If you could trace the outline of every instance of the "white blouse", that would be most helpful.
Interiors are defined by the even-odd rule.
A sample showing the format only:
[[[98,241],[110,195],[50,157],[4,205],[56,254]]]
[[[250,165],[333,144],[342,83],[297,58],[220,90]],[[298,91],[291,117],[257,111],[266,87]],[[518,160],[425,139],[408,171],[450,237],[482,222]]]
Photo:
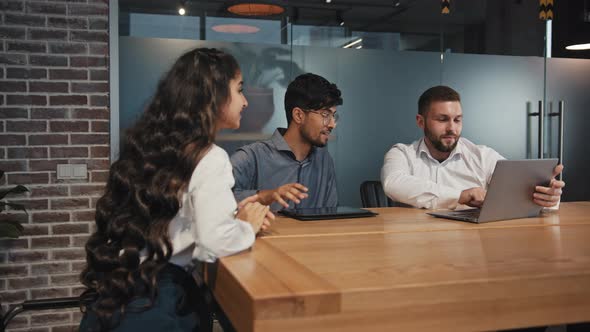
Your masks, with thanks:
[[[214,144],[198,164],[193,172],[188,187],[183,195],[180,209],[169,225],[169,236],[173,247],[173,251],[170,262],[183,267],[192,265],[193,260],[208,262],[213,262],[219,257],[235,254],[252,246],[255,239],[255,234],[251,225],[234,217],[237,206],[232,190],[234,183],[231,164],[227,152]]]

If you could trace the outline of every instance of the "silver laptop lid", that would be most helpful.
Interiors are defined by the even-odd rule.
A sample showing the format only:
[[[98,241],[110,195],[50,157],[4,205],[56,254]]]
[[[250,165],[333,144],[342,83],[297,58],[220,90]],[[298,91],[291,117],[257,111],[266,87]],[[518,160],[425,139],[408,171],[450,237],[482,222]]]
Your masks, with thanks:
[[[552,178],[552,174],[554,167],[558,164],[558,159],[529,159],[525,160],[500,160],[496,164],[478,220],[480,222],[531,217],[538,216],[542,208],[533,202],[533,195],[536,185],[542,185],[547,186]]]

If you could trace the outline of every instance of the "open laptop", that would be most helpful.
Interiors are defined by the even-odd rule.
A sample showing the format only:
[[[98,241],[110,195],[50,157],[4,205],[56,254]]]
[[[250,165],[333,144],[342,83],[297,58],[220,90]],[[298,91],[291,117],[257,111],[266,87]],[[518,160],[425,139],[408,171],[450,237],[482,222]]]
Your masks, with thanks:
[[[340,206],[336,207],[316,208],[288,209],[283,209],[278,212],[285,216],[305,221],[314,220],[336,219],[349,218],[356,218],[376,216],[378,214],[371,211],[363,209],[344,206]]]
[[[497,162],[481,209],[472,209],[452,211],[441,211],[427,212],[432,216],[479,223],[502,220],[532,217],[538,216],[542,208],[533,202],[533,194],[537,185],[547,186],[552,178],[553,169],[558,164],[558,159],[529,159],[525,160],[501,160]]]

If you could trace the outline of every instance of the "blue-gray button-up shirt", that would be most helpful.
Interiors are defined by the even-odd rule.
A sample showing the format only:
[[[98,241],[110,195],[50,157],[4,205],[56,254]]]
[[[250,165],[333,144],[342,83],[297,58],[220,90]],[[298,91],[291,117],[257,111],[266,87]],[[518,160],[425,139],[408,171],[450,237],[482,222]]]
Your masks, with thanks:
[[[308,187],[308,197],[302,200],[299,205],[289,201],[290,207],[302,208],[335,207],[338,203],[334,163],[326,148],[312,147],[309,155],[299,162],[283,137],[286,128],[278,128],[269,140],[253,143],[239,148],[230,158],[233,168],[233,174],[235,179],[234,194],[238,202],[247,197],[255,194],[259,190],[275,189],[285,184],[296,182]],[[270,206],[273,211],[279,210],[283,207],[275,202]]]

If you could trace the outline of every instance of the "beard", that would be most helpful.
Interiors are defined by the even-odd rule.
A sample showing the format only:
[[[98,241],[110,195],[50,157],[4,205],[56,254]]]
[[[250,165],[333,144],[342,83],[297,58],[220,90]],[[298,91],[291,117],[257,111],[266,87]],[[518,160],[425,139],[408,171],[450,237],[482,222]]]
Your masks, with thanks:
[[[452,135],[456,137],[453,143],[449,145],[445,145],[440,137],[435,136],[429,129],[429,128],[425,126],[424,130],[424,134],[432,144],[434,148],[440,152],[444,152],[445,153],[453,151],[457,145],[460,137],[460,135],[455,135],[451,132],[448,132],[440,136],[448,136]]]
[[[329,135],[331,131],[329,130],[322,130],[319,136],[314,138],[312,134],[305,130],[305,128],[301,128],[300,135],[301,133],[302,138],[308,142],[310,144],[315,147],[324,147],[327,145],[327,141],[323,142],[321,139],[321,134],[324,133],[328,135]]]

